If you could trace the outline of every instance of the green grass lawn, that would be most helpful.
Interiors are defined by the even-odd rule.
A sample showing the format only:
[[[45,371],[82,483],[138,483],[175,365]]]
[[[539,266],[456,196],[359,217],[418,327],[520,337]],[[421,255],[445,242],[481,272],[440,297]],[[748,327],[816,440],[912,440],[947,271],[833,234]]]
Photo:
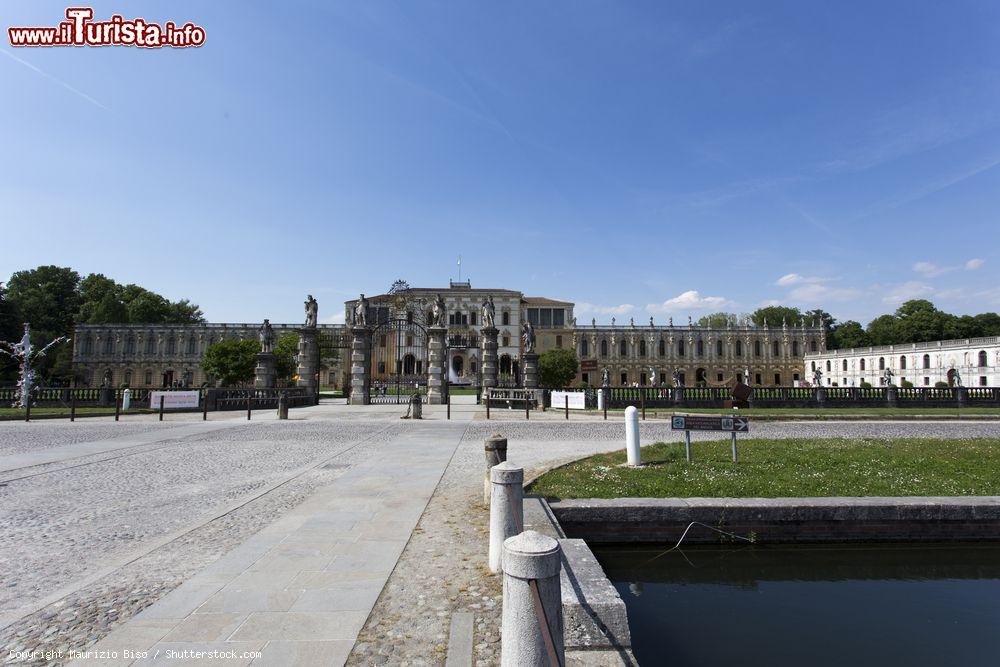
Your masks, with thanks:
[[[530,486],[530,492],[556,498],[685,497],[808,497],[831,496],[1000,495],[1000,438],[943,440],[931,439],[790,439],[784,440],[738,439],[739,463],[731,463],[730,440],[692,441],[693,463],[686,463],[683,443],[659,443],[642,448],[643,467],[628,468],[624,451],[593,456],[547,473]]]
[[[969,407],[960,409],[956,407],[891,408],[869,407],[860,407],[856,408],[751,408],[736,410],[739,415],[748,417],[759,416],[810,416],[825,417],[848,416],[945,415],[983,415],[1000,417],[1000,407]],[[732,414],[734,410],[727,408],[684,408],[672,409],[647,407],[647,419],[654,416],[665,417],[674,414],[696,413],[703,414]],[[624,409],[609,409],[609,412],[622,413]]]

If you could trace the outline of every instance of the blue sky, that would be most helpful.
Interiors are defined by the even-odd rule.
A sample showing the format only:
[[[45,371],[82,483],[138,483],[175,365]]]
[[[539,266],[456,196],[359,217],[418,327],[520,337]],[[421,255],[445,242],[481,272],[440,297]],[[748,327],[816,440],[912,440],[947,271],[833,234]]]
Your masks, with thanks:
[[[198,23],[208,34],[201,49],[77,48],[15,49],[0,41],[0,125],[5,159],[0,166],[0,276],[44,263],[68,265],[199,302],[210,321],[298,321],[306,292],[319,298],[322,320],[343,316],[342,301],[360,292],[383,293],[397,277],[419,286],[442,285],[457,274],[457,256],[476,287],[504,287],[577,302],[579,319],[684,318],[722,309],[745,313],[767,302],[827,309],[840,319],[869,319],[919,296],[957,313],[1000,309],[1000,4],[988,2],[367,2],[341,3],[182,2],[137,4],[94,2],[95,16]],[[36,0],[2,4],[3,26],[57,25],[67,5]]]

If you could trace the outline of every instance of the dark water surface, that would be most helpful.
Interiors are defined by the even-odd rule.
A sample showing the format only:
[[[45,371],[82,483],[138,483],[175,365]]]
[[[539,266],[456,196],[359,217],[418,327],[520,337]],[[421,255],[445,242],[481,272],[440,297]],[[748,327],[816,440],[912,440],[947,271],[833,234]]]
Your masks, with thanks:
[[[699,666],[719,665],[887,667],[891,666],[1000,665],[1000,545],[979,543],[958,545],[836,545],[808,546],[688,547],[655,558],[669,547],[591,547],[627,605],[634,650],[641,665]]]

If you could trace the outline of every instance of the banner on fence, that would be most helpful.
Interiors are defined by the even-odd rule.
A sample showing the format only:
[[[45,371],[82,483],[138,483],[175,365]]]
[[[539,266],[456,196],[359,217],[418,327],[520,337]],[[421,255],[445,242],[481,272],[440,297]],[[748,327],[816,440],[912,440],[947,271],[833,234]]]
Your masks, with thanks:
[[[566,398],[568,397],[569,408],[582,410],[586,409],[585,392],[571,391],[551,391],[551,407],[557,409],[566,407]]]
[[[195,408],[199,407],[199,391],[195,390],[193,391],[154,391],[150,392],[150,408],[154,409],[158,409],[160,405],[160,396],[164,397],[163,405],[165,409],[178,408]]]

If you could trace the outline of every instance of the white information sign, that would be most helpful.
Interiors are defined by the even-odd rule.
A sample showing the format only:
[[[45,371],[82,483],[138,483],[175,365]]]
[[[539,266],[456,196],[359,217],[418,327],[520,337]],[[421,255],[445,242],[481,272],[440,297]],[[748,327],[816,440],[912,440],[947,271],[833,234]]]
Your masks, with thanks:
[[[554,409],[566,408],[566,399],[568,396],[568,408],[582,410],[586,408],[585,397],[585,392],[569,391],[551,391],[551,407]]]
[[[195,390],[193,391],[154,391],[150,392],[150,408],[155,409],[159,409],[160,405],[160,397],[163,396],[163,405],[165,409],[188,408],[195,408],[199,407],[199,391]]]

